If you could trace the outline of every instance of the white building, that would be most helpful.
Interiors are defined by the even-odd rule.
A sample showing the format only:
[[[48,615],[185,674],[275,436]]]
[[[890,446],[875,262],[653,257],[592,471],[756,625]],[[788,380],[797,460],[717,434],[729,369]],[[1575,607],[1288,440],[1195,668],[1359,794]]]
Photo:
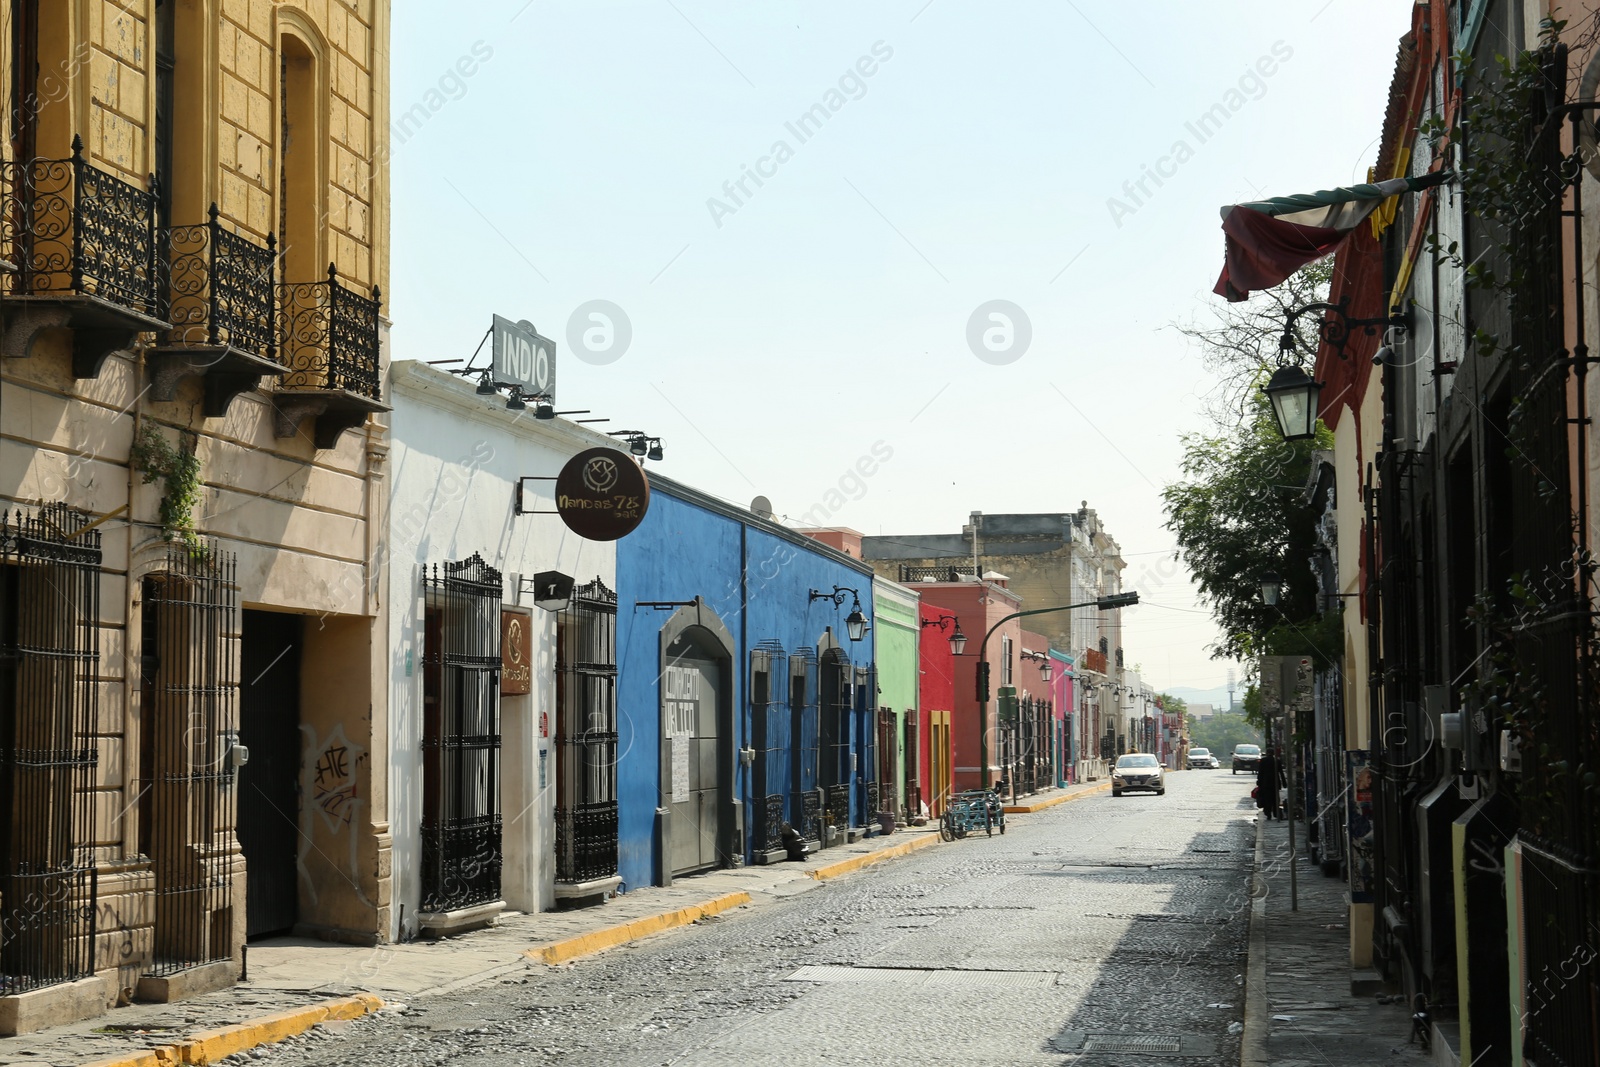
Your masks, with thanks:
[[[615,688],[592,663],[614,660],[615,549],[610,542],[588,541],[571,532],[556,514],[517,514],[514,506],[522,477],[553,478],[572,455],[591,447],[616,445],[616,440],[561,419],[538,420],[532,407],[511,413],[503,397],[477,395],[473,383],[414,361],[393,364],[390,472],[389,561],[391,826],[393,835],[394,937],[481,925],[505,908],[531,912],[554,907],[558,872],[556,807],[561,775],[562,708],[558,706],[558,628],[585,641],[586,678],[568,678],[563,689],[569,704],[579,689],[609,706],[615,738]],[[540,572],[560,572],[591,592],[598,614],[584,619],[535,607],[531,579]],[[567,877],[562,888],[588,895],[615,887],[615,878]],[[531,507],[553,512],[552,481],[532,481],[526,486],[538,499]],[[611,871],[615,871],[615,788],[612,776]],[[604,598],[611,596],[608,651]]]

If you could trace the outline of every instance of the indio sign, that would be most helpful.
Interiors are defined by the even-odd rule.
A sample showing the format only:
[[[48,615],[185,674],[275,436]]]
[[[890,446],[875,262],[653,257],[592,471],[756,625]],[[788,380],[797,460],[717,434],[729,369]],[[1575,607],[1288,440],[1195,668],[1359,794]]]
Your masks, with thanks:
[[[494,314],[492,325],[492,372],[495,382],[503,387],[518,386],[524,396],[543,395],[554,398],[556,343],[539,335],[533,325],[525,320],[516,323]]]
[[[569,529],[587,539],[599,541],[614,541],[632,532],[642,521],[649,506],[649,484],[642,467],[626,453],[606,447],[595,447],[576,454],[564,465],[556,481],[555,496],[557,511]]]

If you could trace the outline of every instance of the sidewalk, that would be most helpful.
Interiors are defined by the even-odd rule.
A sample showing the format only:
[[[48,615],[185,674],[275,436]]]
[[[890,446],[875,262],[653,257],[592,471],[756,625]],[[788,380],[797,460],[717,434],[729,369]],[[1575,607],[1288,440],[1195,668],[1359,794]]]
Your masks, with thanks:
[[[1352,996],[1345,879],[1328,877],[1305,857],[1304,822],[1296,826],[1300,852],[1297,868],[1299,910],[1291,911],[1287,821],[1258,822],[1256,862],[1257,884],[1250,925],[1250,950],[1246,981],[1246,1004],[1241,1067],[1372,1067],[1377,1064],[1424,1065],[1434,1061],[1408,1040],[1411,1031],[1410,1012],[1403,1003],[1380,1003],[1377,994]]]
[[[936,822],[828,849],[805,862],[720,870],[678,881],[670,888],[644,887],[594,907],[534,914],[506,913],[495,927],[445,939],[363,947],[299,938],[281,938],[249,945],[247,979],[231,989],[172,1004],[136,1004],[80,1024],[16,1038],[0,1038],[0,1065],[24,1064],[57,1067],[90,1063],[156,1067],[161,1061],[149,1050],[161,1048],[167,1063],[208,1063],[227,1055],[376,1010],[399,1010],[409,1001],[511,976],[537,975],[538,970],[691,923],[700,918],[743,905],[758,906],[802,893],[862,868],[940,844]],[[1051,800],[1099,791],[1092,783],[1040,794]]]

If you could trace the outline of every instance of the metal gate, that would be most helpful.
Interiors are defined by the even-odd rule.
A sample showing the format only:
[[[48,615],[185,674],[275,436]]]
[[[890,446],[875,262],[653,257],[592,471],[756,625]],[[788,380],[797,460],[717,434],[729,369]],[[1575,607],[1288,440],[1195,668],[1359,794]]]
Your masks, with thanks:
[[[822,651],[819,672],[821,775],[820,783],[824,796],[824,820],[842,833],[850,824],[850,768],[849,764],[850,704],[849,664],[842,651],[835,646]]]
[[[890,707],[879,707],[876,716],[877,740],[877,777],[880,784],[879,806],[867,813],[869,818],[881,811],[898,813],[902,810],[898,782],[898,772],[901,762],[898,751],[899,734],[895,712]]]
[[[792,732],[792,787],[790,820],[809,840],[822,841],[822,808],[819,790],[820,738],[819,726],[820,710],[817,703],[818,685],[818,665],[815,651],[807,645],[790,655],[790,712]]]
[[[500,656],[499,615],[503,593],[502,576],[475,554],[466,560],[425,569],[423,582],[425,599],[422,866],[422,911],[445,912],[499,900],[501,892],[502,848],[499,769],[501,739],[499,697]]]
[[[755,750],[753,793],[755,808],[751,820],[754,826],[753,850],[761,852],[782,848],[781,827],[785,819],[787,741],[791,731],[786,706],[781,700],[781,681],[788,673],[788,661],[781,644],[767,640],[751,652],[751,689],[752,739]]]
[[[712,868],[721,863],[722,833],[721,803],[727,783],[722,780],[720,754],[722,742],[718,719],[721,680],[718,662],[694,653],[693,646],[681,641],[668,649],[663,681],[663,738],[667,748],[671,840],[669,845],[671,870],[675,876]]]
[[[100,534],[85,530],[90,517],[63,505],[49,505],[35,512],[0,513],[0,794],[7,812],[0,820],[0,996],[87,977],[95,971],[94,787],[99,654]]]
[[[556,753],[556,880],[575,884],[617,874],[618,822],[617,787],[616,623],[617,595],[597,579],[577,589],[559,621]]]
[[[213,545],[203,553],[176,546],[170,548],[164,571],[143,579],[142,638],[142,728],[140,736],[140,850],[150,857],[155,881],[154,954],[150,974],[161,976],[233,956],[233,910],[234,850],[229,839],[236,824],[235,772],[230,758],[237,721],[237,593],[234,556],[218,553]]]
[[[921,814],[922,796],[919,713],[916,709],[908,709],[904,725],[904,745],[903,758],[905,789],[904,813],[908,822]]]

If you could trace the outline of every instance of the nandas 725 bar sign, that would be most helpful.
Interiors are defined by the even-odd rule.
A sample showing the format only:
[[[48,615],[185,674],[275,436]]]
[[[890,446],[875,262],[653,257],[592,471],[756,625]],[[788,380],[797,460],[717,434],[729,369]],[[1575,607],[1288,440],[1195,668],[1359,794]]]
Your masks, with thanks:
[[[518,386],[524,396],[543,395],[554,397],[556,345],[553,341],[538,334],[532,324],[526,320],[516,323],[494,314],[492,326],[492,371],[495,381],[502,386]]]
[[[626,453],[606,447],[596,447],[580,452],[566,462],[556,480],[555,493],[557,511],[569,529],[590,540],[614,541],[630,533],[642,522],[649,505],[649,484],[642,467]]]

